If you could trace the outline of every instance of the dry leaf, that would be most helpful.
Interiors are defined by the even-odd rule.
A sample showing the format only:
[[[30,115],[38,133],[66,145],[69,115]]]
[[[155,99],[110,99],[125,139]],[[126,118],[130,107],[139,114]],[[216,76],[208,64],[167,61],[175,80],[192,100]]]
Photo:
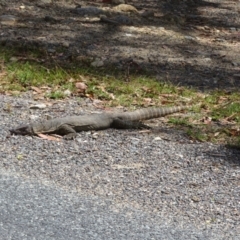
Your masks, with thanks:
[[[86,97],[92,100],[94,100],[94,96],[91,92],[90,94],[85,94]]]
[[[168,97],[166,98],[170,97],[173,97],[177,95],[175,94],[162,94],[159,96],[164,97]]]
[[[235,136],[240,136],[240,129],[231,129],[228,131],[232,134],[230,135],[237,137]]]
[[[34,100],[44,100],[45,98],[43,94],[38,94],[40,95],[35,94],[37,95],[34,95]]]
[[[33,105],[32,105],[28,108],[33,109],[43,109],[47,107],[46,104],[42,103],[37,104]]]
[[[212,118],[210,117],[205,117],[200,121],[203,122],[205,124],[211,124],[212,122]]]
[[[3,71],[3,69],[0,70],[3,72],[0,72],[0,77],[3,77],[7,75],[7,71]],[[4,82],[2,82],[2,84],[5,83],[4,84],[9,82],[6,82],[8,81]]]
[[[12,91],[8,91],[13,95],[19,95],[20,93],[20,91],[14,90]]]
[[[234,119],[237,114],[238,113],[233,113],[233,114],[229,116],[226,118],[225,119],[226,121],[230,121]]]
[[[114,100],[115,98],[116,97],[112,94],[114,93],[110,93],[106,91],[105,86],[101,85],[96,87],[101,90],[105,93],[108,94],[109,97]]]
[[[173,103],[173,101],[169,100],[162,100],[161,103],[161,105],[164,105]]]
[[[150,104],[152,101],[152,99],[150,98],[145,98],[143,99],[146,104]]]
[[[61,138],[48,135],[42,134],[38,133],[40,134],[37,134],[40,138],[53,141],[61,141]]]
[[[98,99],[94,99],[93,101],[94,102],[92,103],[97,105],[98,104],[102,104],[103,102],[103,101]]]
[[[87,85],[85,83],[81,82],[77,82],[76,84],[75,82],[75,86],[78,90],[78,92],[85,92],[87,88]]]
[[[114,94],[113,93],[109,93],[109,96],[112,97],[110,98],[114,100],[115,98]]]
[[[72,83],[72,82],[76,81],[72,78],[71,77],[68,81]]]
[[[86,82],[88,79],[88,77],[80,75],[79,76],[82,82]]]
[[[41,89],[46,90],[51,90],[51,88],[47,86],[42,86]]]
[[[151,91],[148,87],[144,86],[145,87],[140,88],[146,92],[150,92]]]
[[[221,132],[216,132],[215,134],[214,132],[214,137],[217,137],[220,133]]]
[[[31,86],[30,88],[37,93],[42,93],[42,90],[37,87]]]
[[[218,104],[222,104],[228,100],[229,98],[224,96],[220,96],[218,100]]]
[[[144,100],[143,105],[146,106],[156,106],[156,102],[152,101],[153,100],[149,98],[149,100],[147,97],[146,99],[142,99]]]
[[[104,109],[104,106],[102,105],[103,103],[104,102],[98,99],[93,99],[92,101],[94,102],[92,103],[93,105],[94,106],[99,109]]]

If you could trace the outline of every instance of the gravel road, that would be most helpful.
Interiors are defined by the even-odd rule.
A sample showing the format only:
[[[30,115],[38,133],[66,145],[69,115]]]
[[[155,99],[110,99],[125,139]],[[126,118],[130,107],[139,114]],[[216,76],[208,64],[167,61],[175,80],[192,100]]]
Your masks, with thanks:
[[[15,174],[0,170],[0,189],[1,193],[0,218],[1,239],[44,239],[118,239],[207,239],[213,233],[201,232],[193,226],[184,227],[169,223],[169,219],[165,217],[153,216],[143,211],[129,207],[125,207],[118,210],[113,210],[114,202],[108,198],[93,196],[85,196],[81,194],[74,194],[69,191],[65,191],[48,182],[29,180],[24,177],[20,177]]]
[[[240,152],[223,146],[206,143],[197,143],[190,140],[182,133],[166,128],[161,131],[141,132],[134,130],[116,130],[112,129],[96,132],[81,132],[74,141],[50,141],[28,136],[9,136],[8,129],[40,117],[44,118],[48,115],[55,116],[64,116],[70,114],[81,114],[100,111],[89,102],[77,99],[49,102],[45,109],[30,109],[31,106],[37,103],[32,100],[31,94],[28,93],[20,97],[15,97],[0,95],[0,117],[1,121],[0,138],[0,228],[2,239],[155,239],[240,239],[240,189],[239,185],[240,169]]]

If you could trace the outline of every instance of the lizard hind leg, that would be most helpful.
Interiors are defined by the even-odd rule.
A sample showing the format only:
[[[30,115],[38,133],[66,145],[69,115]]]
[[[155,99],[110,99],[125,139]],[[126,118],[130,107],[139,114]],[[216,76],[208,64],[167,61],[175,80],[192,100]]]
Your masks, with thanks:
[[[148,126],[139,121],[135,121],[133,122],[134,121],[124,120],[119,118],[115,118],[117,119],[114,119],[112,124],[111,126],[112,128],[121,129],[149,129],[152,128]]]

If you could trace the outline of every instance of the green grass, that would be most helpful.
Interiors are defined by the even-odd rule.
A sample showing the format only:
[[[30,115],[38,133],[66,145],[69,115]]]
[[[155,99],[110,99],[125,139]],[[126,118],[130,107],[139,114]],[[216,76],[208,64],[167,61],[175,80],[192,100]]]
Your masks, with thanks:
[[[233,102],[233,103],[226,105],[226,106],[215,109],[212,113],[213,118],[216,120],[220,120],[224,118],[230,118],[238,123],[240,123],[240,102]]]
[[[183,126],[187,126],[191,127],[191,126],[187,120],[188,119],[183,119],[170,117],[169,119],[169,123],[171,123],[175,125]]]
[[[66,97],[64,93],[60,91],[53,91],[45,95],[46,96],[49,98],[54,99],[62,99]]]
[[[189,135],[187,136],[192,137],[190,138],[195,139],[201,142],[204,142],[209,140],[209,136],[204,132],[200,129],[194,129],[194,130],[190,128],[185,132]]]
[[[65,84],[66,77],[67,77],[65,72],[61,69],[57,69],[51,70],[45,68],[34,63],[31,63],[28,62],[24,63],[13,63],[8,65],[6,69],[6,70],[9,74],[7,78],[9,85],[8,86],[13,89],[15,85],[21,86],[23,89],[31,86],[35,86],[50,85],[50,86],[59,85]]]
[[[188,105],[196,105],[192,109],[177,117],[167,117],[170,124],[178,128],[184,129],[192,139],[203,141],[208,141],[226,144],[240,148],[240,92],[213,91],[208,93],[201,93],[196,90],[183,87],[176,86],[163,80],[159,81],[147,75],[139,74],[131,74],[129,83],[125,81],[126,77],[124,73],[119,72],[114,69],[94,69],[88,65],[71,63],[69,66],[62,65],[58,62],[55,62],[44,53],[36,50],[29,51],[21,49],[21,51],[7,50],[0,48],[0,61],[1,65],[0,86],[0,92],[16,95],[35,87],[39,88],[43,97],[55,99],[62,99],[66,97],[64,90],[69,89],[73,96],[86,97],[102,100],[102,104],[106,106],[122,106],[127,107],[131,110],[140,107],[183,104]],[[87,86],[87,90],[80,93],[74,85],[78,82],[84,82]]]

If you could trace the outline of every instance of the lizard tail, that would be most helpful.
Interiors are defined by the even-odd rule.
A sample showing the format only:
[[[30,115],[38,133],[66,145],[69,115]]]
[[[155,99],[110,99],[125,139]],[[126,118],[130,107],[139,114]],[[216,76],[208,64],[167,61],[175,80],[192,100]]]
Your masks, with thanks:
[[[161,117],[166,115],[181,111],[189,108],[189,106],[175,106],[171,107],[163,107],[159,108],[155,107],[149,108],[141,109],[131,112],[122,113],[118,116],[122,119],[132,121],[137,121],[144,120]]]

